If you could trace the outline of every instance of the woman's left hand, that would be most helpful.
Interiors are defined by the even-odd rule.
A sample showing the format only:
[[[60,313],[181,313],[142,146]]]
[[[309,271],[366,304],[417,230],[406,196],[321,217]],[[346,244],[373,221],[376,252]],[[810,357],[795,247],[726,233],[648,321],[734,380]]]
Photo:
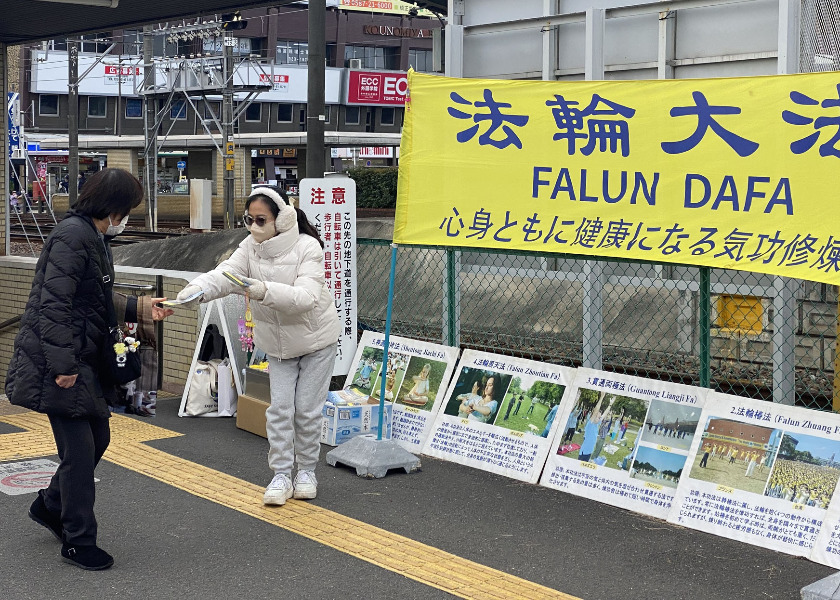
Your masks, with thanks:
[[[165,319],[165,318],[174,314],[174,310],[170,309],[166,309],[162,307],[158,306],[158,304],[168,299],[164,297],[162,298],[151,298],[152,306],[152,317],[154,321],[160,321]]]
[[[246,277],[241,277],[239,278],[249,286],[245,288],[238,288],[234,291],[239,294],[243,295],[247,292],[248,296],[253,300],[260,301],[264,299],[266,294],[267,289],[264,282],[254,279]]]

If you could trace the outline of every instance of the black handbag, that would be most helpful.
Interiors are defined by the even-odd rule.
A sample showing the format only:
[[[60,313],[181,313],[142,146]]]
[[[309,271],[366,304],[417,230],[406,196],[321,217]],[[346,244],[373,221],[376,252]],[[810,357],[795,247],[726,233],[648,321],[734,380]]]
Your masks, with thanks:
[[[100,376],[107,383],[115,385],[122,385],[139,378],[141,373],[141,360],[139,350],[139,344],[128,343],[122,328],[118,326],[113,299],[113,271],[107,268],[101,256],[99,256],[100,269],[103,275],[103,289],[107,314],[108,329],[100,351],[101,357]],[[137,322],[137,298],[129,298],[134,301],[126,307],[126,317],[128,321]],[[133,320],[129,314],[132,309],[134,313]]]

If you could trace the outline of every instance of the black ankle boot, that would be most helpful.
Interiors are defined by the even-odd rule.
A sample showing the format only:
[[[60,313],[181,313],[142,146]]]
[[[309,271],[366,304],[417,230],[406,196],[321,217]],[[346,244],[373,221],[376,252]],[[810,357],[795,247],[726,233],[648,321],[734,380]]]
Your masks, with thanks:
[[[59,541],[63,541],[63,528],[59,514],[49,511],[40,492],[35,500],[29,508],[28,515],[32,520],[48,529]]]
[[[109,554],[95,545],[76,545],[65,543],[62,544],[61,555],[65,561],[86,570],[102,570],[110,568],[114,562],[113,557]]]

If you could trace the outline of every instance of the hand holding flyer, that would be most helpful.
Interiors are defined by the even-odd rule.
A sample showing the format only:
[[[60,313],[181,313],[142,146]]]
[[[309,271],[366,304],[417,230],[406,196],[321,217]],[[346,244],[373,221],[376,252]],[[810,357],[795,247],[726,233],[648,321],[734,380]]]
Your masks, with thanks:
[[[238,276],[230,272],[224,271],[223,274],[228,280],[232,282],[236,285],[242,288],[246,288],[251,285]]]
[[[185,297],[180,299],[168,300],[162,301],[160,304],[165,307],[169,308],[187,305],[192,303],[201,298],[205,294],[204,290],[199,290]]]

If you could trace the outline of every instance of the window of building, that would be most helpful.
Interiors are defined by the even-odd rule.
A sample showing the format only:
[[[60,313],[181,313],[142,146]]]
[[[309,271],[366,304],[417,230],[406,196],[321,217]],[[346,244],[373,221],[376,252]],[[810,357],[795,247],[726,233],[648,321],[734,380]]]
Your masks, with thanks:
[[[108,48],[111,44],[111,38],[107,33],[101,32],[81,36],[80,52],[101,54],[107,51]]]
[[[360,118],[360,108],[357,106],[347,106],[345,110],[345,123],[349,125],[358,125]]]
[[[361,62],[361,67],[367,69],[387,69],[394,70],[399,68],[399,60],[398,47],[385,47],[359,46],[347,45],[345,48],[345,66],[350,67],[350,59],[359,59]]]
[[[48,50],[64,51],[68,50],[67,49],[67,39],[56,39],[48,41]]]
[[[142,118],[143,103],[141,99],[130,98],[125,100],[125,118],[129,119],[133,119]]]
[[[177,101],[173,102],[170,108],[170,119],[175,120],[186,120],[186,103],[182,100]]]
[[[324,109],[325,111],[325,123],[329,125],[331,118],[331,107],[330,105],[326,105]]]
[[[308,43],[304,42],[288,41],[278,41],[276,48],[277,55],[276,64],[307,64],[308,60]]]
[[[249,105],[248,105],[245,111],[245,122],[257,122],[261,121],[261,104],[257,102],[253,102]]]
[[[107,109],[107,98],[102,96],[88,96],[88,109],[87,111],[88,117],[106,117]]]
[[[395,109],[391,107],[383,107],[381,110],[380,119],[380,123],[384,126],[393,126],[395,123]]]
[[[39,114],[43,116],[56,116],[59,114],[58,105],[58,95],[39,95]]]
[[[141,56],[143,51],[143,30],[125,29],[122,34],[123,53],[128,54]]]
[[[211,120],[215,118],[221,120],[221,102],[206,101],[204,105],[204,118]]]
[[[433,53],[431,50],[417,49],[409,49],[409,66],[413,67],[415,71],[422,72],[429,72],[433,71]]]
[[[288,123],[292,123],[293,109],[293,104],[278,104],[277,117],[278,122]]]

